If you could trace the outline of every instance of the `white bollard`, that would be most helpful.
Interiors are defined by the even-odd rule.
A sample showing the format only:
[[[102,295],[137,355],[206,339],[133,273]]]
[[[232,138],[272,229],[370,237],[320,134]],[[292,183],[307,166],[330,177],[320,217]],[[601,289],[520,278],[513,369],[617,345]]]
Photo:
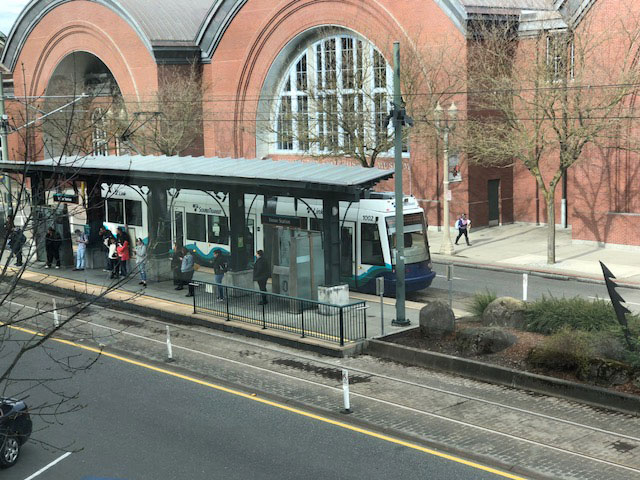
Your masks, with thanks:
[[[167,362],[171,362],[173,361],[172,348],[170,332],[170,328],[168,324],[166,327],[167,339],[166,338],[167,349]]]
[[[523,289],[522,300],[526,302],[528,298],[528,273],[523,273]]]
[[[342,371],[343,392],[344,410],[340,413],[348,414],[353,412],[350,408],[349,389],[349,383],[348,370],[344,369]]]
[[[60,326],[59,315],[57,308],[56,301],[54,297],[53,300],[53,311],[54,327],[57,328]]]

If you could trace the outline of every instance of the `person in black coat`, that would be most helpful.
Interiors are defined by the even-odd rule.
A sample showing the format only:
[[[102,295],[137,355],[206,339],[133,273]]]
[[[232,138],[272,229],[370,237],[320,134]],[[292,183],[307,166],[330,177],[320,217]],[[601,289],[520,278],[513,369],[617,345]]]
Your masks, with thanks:
[[[45,245],[47,260],[45,268],[51,268],[54,259],[56,262],[56,269],[60,269],[60,254],[59,252],[62,240],[60,235],[53,227],[49,227],[46,235],[45,236]]]
[[[264,256],[263,250],[259,250],[255,253],[257,254],[257,259],[254,265],[253,274],[253,280],[257,282],[261,291],[266,293],[266,286],[268,278],[271,277],[270,268],[268,261]],[[261,301],[259,304],[268,304],[267,297],[264,293]]]
[[[16,263],[15,265],[19,267],[22,266],[23,262],[22,248],[26,242],[26,238],[21,228],[15,227],[12,231],[9,237],[8,241],[10,249],[11,255],[16,257]]]
[[[173,285],[177,286],[181,285],[181,275],[182,253],[183,248],[181,244],[175,242],[173,250],[173,254],[171,258],[171,268],[173,276]]]

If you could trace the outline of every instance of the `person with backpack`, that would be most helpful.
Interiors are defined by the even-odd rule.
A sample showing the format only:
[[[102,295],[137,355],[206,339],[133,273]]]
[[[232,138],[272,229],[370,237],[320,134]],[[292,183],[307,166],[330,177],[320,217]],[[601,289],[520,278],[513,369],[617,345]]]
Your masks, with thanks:
[[[45,248],[47,257],[47,261],[45,267],[47,269],[51,268],[54,259],[56,263],[55,269],[60,269],[60,254],[59,252],[62,240],[60,235],[53,227],[49,227],[46,235],[45,236]]]
[[[226,261],[221,253],[222,252],[218,249],[214,251],[214,260],[213,264],[214,272],[214,280],[216,284],[218,284],[217,296],[217,300],[224,300],[224,290],[222,284],[224,276],[228,269]]]
[[[455,242],[457,246],[458,242],[462,235],[464,234],[467,245],[471,246],[468,235],[468,229],[470,229],[471,221],[467,218],[466,214],[462,213],[456,222],[455,227],[459,232]]]

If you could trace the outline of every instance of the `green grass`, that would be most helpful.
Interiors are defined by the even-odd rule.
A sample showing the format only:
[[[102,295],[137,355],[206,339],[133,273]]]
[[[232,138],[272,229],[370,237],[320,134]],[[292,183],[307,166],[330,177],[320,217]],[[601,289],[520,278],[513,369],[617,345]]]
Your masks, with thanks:
[[[483,292],[478,292],[474,294],[471,305],[470,304],[471,312],[476,316],[481,317],[483,314],[485,309],[491,302],[497,298],[496,293],[487,289]]]
[[[545,334],[553,334],[565,328],[589,332],[605,331],[620,328],[611,303],[601,299],[589,300],[577,297],[569,298],[544,297],[528,304],[526,312],[527,320],[527,330]],[[635,325],[639,325],[638,319],[628,315],[629,320]]]

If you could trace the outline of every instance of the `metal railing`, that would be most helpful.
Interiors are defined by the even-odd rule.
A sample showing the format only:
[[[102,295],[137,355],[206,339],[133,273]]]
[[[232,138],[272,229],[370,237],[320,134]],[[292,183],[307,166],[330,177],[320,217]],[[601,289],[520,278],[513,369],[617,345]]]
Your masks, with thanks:
[[[261,326],[263,329],[272,328],[300,335],[302,337],[312,337],[345,345],[345,343],[366,339],[366,303],[361,301],[343,305],[333,305],[311,300],[249,289],[193,280],[190,285],[194,292],[193,301],[194,313],[210,313],[223,318]]]

